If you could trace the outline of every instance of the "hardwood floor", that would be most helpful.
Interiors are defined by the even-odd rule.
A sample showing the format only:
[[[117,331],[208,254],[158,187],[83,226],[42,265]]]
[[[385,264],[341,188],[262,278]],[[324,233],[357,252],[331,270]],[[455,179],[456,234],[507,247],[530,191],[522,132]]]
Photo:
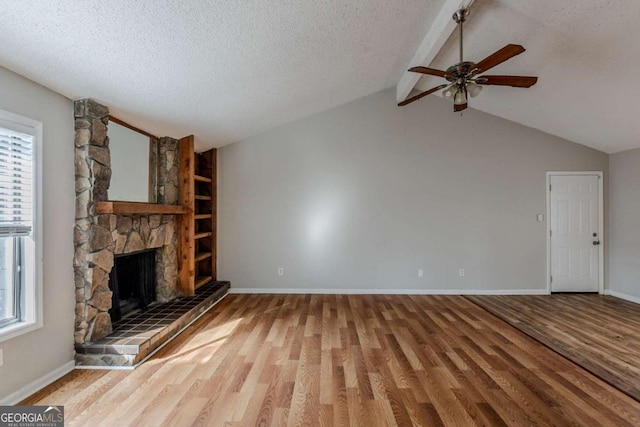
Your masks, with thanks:
[[[556,351],[610,384],[640,401],[640,305],[612,297],[592,294],[555,294],[544,296],[474,296],[469,298],[515,327]]]
[[[75,371],[26,400],[25,404],[64,404],[67,426],[191,426],[267,426],[296,425],[375,426],[382,425],[463,426],[544,425],[553,426],[640,425],[639,403],[462,297],[446,296],[232,295],[228,296],[184,333],[135,371]]]

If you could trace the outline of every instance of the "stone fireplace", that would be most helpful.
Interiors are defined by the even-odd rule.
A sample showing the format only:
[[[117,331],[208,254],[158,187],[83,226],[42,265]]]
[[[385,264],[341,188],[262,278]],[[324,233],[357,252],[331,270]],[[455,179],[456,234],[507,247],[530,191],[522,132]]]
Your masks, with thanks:
[[[75,179],[76,189],[74,239],[75,252],[73,261],[76,293],[75,326],[75,344],[85,344],[98,340],[112,332],[112,323],[109,311],[112,307],[113,291],[110,284],[109,275],[114,265],[115,256],[153,249],[156,255],[155,260],[156,301],[161,302],[169,301],[179,295],[178,289],[177,220],[174,215],[120,214],[97,214],[95,203],[108,200],[108,191],[111,179],[111,169],[108,130],[108,108],[91,99],[81,99],[74,102],[75,128]],[[165,137],[158,140],[157,171],[157,201],[164,204],[178,204],[178,140]]]

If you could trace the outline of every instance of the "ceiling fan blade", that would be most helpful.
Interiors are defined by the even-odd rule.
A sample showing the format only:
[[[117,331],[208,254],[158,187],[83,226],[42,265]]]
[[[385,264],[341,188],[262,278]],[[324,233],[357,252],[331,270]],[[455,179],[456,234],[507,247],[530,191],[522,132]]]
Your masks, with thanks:
[[[444,84],[439,86],[438,86],[407,99],[399,103],[398,102],[398,106],[403,106],[413,102],[426,96],[439,90],[443,89],[448,86],[448,84]]]
[[[520,87],[527,88],[532,86],[536,83],[538,79],[537,77],[523,76],[490,75],[485,75],[477,78],[476,83],[483,85],[498,85],[505,86]]]
[[[459,105],[455,104],[454,105],[454,112],[459,112],[465,110],[468,106],[468,104],[466,103],[462,104]]]
[[[510,44],[495,52],[489,56],[478,63],[476,65],[474,68],[477,74],[484,72],[515,56],[524,52],[525,48],[519,45]]]
[[[421,66],[417,66],[409,69],[408,71],[413,72],[430,75],[446,78],[449,74],[444,71],[435,69],[427,67]]]

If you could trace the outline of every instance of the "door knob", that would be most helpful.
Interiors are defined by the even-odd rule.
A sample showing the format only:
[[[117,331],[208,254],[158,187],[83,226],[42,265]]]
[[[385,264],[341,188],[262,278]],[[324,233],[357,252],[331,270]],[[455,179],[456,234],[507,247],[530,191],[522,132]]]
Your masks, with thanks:
[[[600,245],[600,241],[599,240],[597,241],[593,241],[593,245]]]

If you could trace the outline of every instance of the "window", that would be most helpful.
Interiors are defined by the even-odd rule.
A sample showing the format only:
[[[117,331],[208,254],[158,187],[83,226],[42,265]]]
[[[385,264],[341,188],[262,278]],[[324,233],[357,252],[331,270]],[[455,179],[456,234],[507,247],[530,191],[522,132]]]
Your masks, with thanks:
[[[22,300],[23,276],[21,273],[22,269],[20,264],[22,259],[22,237],[16,237],[2,236],[0,239],[0,327],[18,321],[22,318],[21,314]]]
[[[42,128],[39,122],[9,113],[0,111],[0,340],[4,340],[36,328],[42,326],[39,278],[40,270],[36,255],[38,246],[36,237],[39,235],[38,212],[40,205],[37,192],[39,171],[37,166],[38,150]]]

